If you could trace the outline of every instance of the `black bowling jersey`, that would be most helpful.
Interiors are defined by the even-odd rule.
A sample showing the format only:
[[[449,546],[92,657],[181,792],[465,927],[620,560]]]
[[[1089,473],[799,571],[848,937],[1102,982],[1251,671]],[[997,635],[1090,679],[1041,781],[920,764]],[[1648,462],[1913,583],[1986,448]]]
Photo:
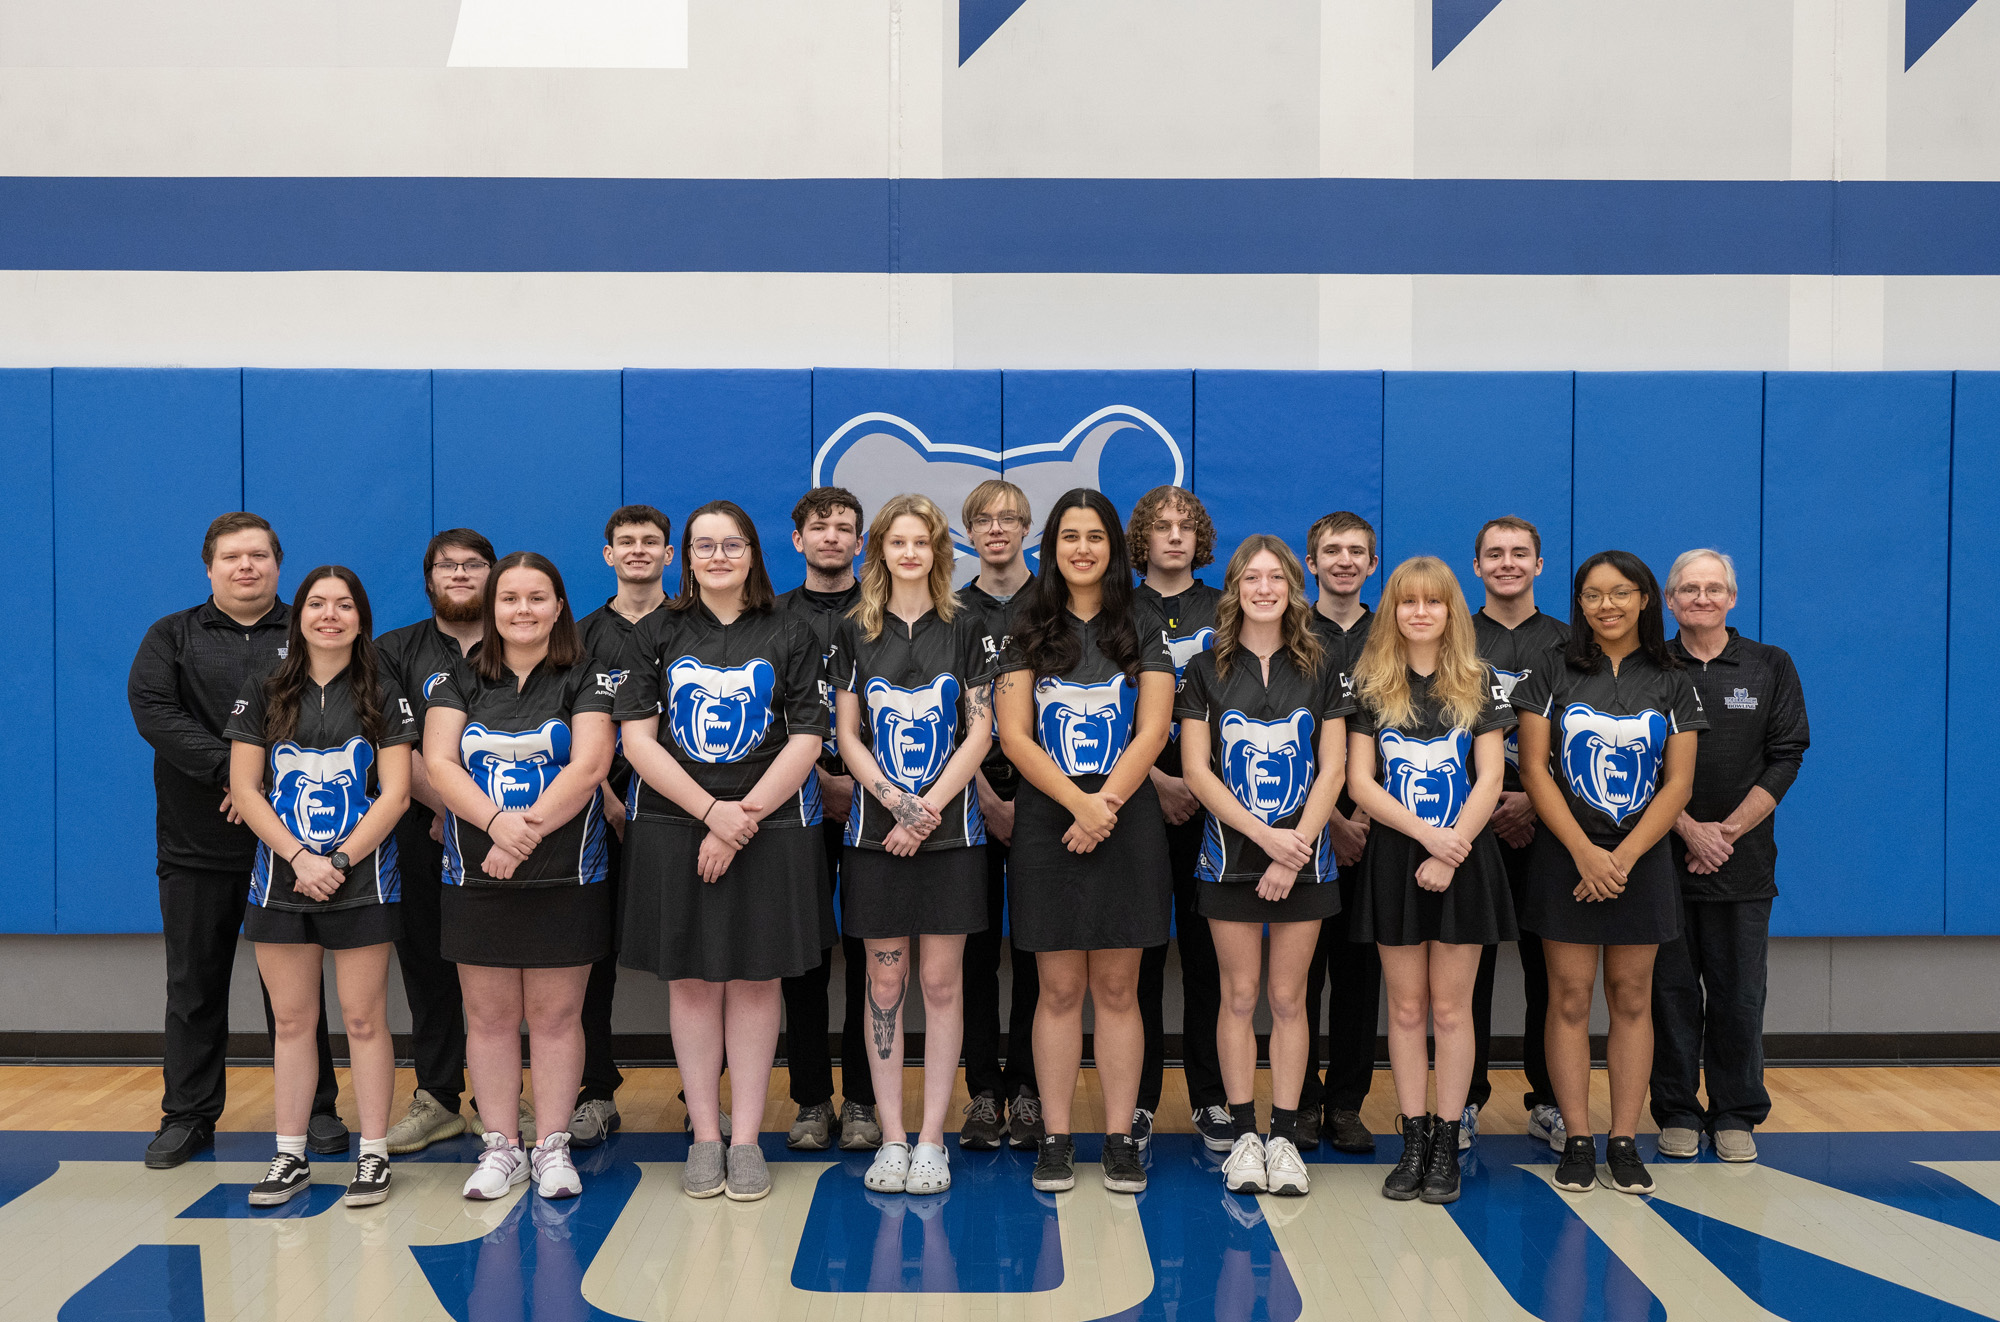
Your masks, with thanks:
[[[1568,625],[1539,611],[1517,627],[1509,628],[1482,610],[1473,614],[1478,652],[1493,670],[1497,697],[1508,702],[1515,687],[1551,648],[1565,647],[1571,634]],[[1518,768],[1518,730],[1511,730],[1507,736],[1504,790],[1519,792],[1522,788]]]
[[[1256,656],[1239,650],[1225,675],[1219,673],[1213,651],[1203,651],[1188,662],[1174,712],[1179,721],[1203,720],[1211,727],[1211,768],[1241,804],[1262,821],[1275,826],[1296,826],[1318,771],[1317,748],[1326,722],[1346,718],[1355,710],[1332,658],[1324,658],[1316,676],[1302,673],[1287,650],[1272,656],[1268,687]],[[1211,814],[1207,814],[1196,877],[1210,882],[1256,882],[1271,863],[1265,851]],[[1311,862],[1298,873],[1299,881],[1328,882],[1337,878],[1330,832],[1323,827]]]
[[[474,782],[502,811],[526,811],[571,761],[574,716],[589,713],[611,714],[616,686],[608,670],[587,657],[576,665],[562,670],[543,664],[519,688],[511,672],[492,682],[481,677],[470,660],[457,662],[431,690],[430,704],[464,712],[468,721],[460,737],[460,760]],[[508,880],[490,878],[481,867],[492,842],[482,826],[447,813],[444,834],[444,882],[457,885],[542,886],[591,884],[605,880],[609,848],[599,795],[591,795],[577,815],[548,835]]]
[[[843,619],[832,653],[832,684],[860,698],[864,731],[884,776],[907,793],[921,794],[936,781],[964,740],[964,696],[992,683],[993,666],[986,649],[983,621],[962,612],[947,624],[932,610],[912,624],[885,614],[883,633],[870,642],[856,619]],[[942,822],[919,848],[923,851],[983,844],[987,837],[974,786],[970,781],[942,814]],[[871,788],[859,785],[843,839],[849,845],[879,849],[895,822]]]
[[[1352,628],[1343,630],[1336,622],[1315,611],[1311,614],[1311,622],[1331,664],[1337,666],[1344,691],[1352,698],[1352,673],[1364,647],[1377,614],[1363,604],[1363,613]],[[1354,815],[1355,805],[1344,783],[1335,811],[1348,819]]]
[[[996,672],[1010,637],[1013,619],[1035,586],[1035,580],[1031,575],[1018,591],[1003,601],[987,592],[974,580],[958,590],[960,610],[979,623],[982,644],[991,666]],[[996,725],[989,751],[981,766],[981,772],[1000,799],[1011,800],[1017,787],[1018,773],[1001,749],[998,736],[996,711]]]
[[[1562,789],[1577,823],[1594,842],[1611,849],[1634,828],[1657,789],[1663,767],[1666,742],[1673,734],[1709,728],[1699,696],[1685,669],[1664,670],[1641,650],[1627,655],[1615,676],[1608,660],[1601,659],[1595,675],[1570,667],[1561,650],[1552,650],[1513,688],[1511,702],[1518,711],[1542,716],[1551,722],[1550,770]]]
[[[636,625],[615,610],[610,599],[577,623],[586,651],[600,669],[610,674],[615,688],[624,678],[623,661],[628,641]],[[630,811],[634,778],[631,766],[624,756],[621,733],[614,746],[614,755],[608,781]],[[655,610],[666,609],[664,603]]]
[[[479,645],[476,641],[469,652],[461,654],[457,642],[439,628],[434,617],[430,617],[383,634],[376,639],[379,662],[385,676],[397,683],[414,710],[419,731],[423,728],[430,693],[459,661],[478,654]],[[430,808],[413,797],[404,819],[406,824],[415,823],[427,831],[434,814]]]
[[[1489,697],[1471,729],[1450,727],[1431,692],[1432,677],[1406,671],[1412,703],[1412,724],[1403,728],[1380,725],[1378,714],[1361,702],[1349,730],[1374,737],[1378,782],[1403,806],[1429,826],[1454,826],[1472,791],[1476,775],[1472,747],[1477,736],[1495,730],[1512,730],[1519,720],[1510,703],[1498,693],[1498,685],[1488,665],[1484,688]]]
[[[1175,668],[1177,693],[1184,686],[1187,667],[1192,659],[1213,646],[1218,605],[1222,592],[1196,579],[1186,591],[1171,597],[1164,596],[1142,582],[1135,590],[1135,603],[1143,614],[1150,611],[1156,627],[1162,630]],[[1174,776],[1181,775],[1181,759],[1177,721],[1156,764],[1162,773]]]
[[[793,735],[812,734],[824,740],[829,730],[820,690],[823,667],[821,644],[796,614],[773,609],[744,612],[726,626],[702,603],[687,609],[655,611],[634,627],[623,667],[627,674],[618,689],[615,714],[620,721],[660,716],[660,742],[701,787],[720,800],[740,800],[752,789]],[[818,826],[823,818],[817,777],[809,775],[791,800],[762,819],[764,828]],[[700,820],[637,777],[637,797],[627,802],[634,816],[692,824]]]
[[[229,740],[266,748],[266,792],[282,823],[300,843],[321,856],[332,855],[353,832],[379,795],[378,749],[415,743],[422,736],[412,705],[395,682],[385,677],[378,682],[378,704],[384,732],[379,744],[370,744],[354,708],[348,670],[344,671],[323,688],[307,680],[292,737],[272,744],[264,734],[267,709],[266,678],[258,675],[245,682],[223,733]],[[345,881],[328,901],[317,901],[294,891],[295,873],[285,858],[274,858],[270,847],[259,840],[251,873],[249,903],[276,910],[318,912],[400,900],[400,881],[393,833],[367,856],[355,858]]]
[[[847,775],[848,771],[839,755],[835,730],[834,686],[830,678],[834,646],[847,611],[859,601],[859,583],[837,593],[813,591],[801,586],[780,595],[777,600],[779,612],[792,614],[806,625],[819,645],[822,657],[820,691],[828,733],[817,765],[821,771],[833,775]]]
[[[1080,644],[1081,659],[1067,674],[1033,680],[1037,740],[1063,772],[1072,778],[1108,775],[1128,745],[1136,715],[1138,688],[1100,649],[1103,613],[1086,622],[1066,612],[1066,617]],[[1174,674],[1171,657],[1159,628],[1148,629],[1145,615],[1136,620],[1141,672]],[[1005,649],[998,673],[1024,672],[1032,679],[1029,664],[1016,643]]]

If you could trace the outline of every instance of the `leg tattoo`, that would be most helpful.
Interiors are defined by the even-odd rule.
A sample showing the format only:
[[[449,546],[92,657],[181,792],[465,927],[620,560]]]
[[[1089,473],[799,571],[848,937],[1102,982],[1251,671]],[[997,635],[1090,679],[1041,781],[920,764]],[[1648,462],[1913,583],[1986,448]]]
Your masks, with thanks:
[[[895,1002],[886,1008],[875,1004],[872,994],[869,999],[872,1035],[875,1048],[880,1059],[889,1060],[892,1055],[900,1011],[907,995],[908,985],[906,977],[898,990]],[[878,959],[880,954],[893,953],[900,956],[901,951],[893,952],[878,952]]]

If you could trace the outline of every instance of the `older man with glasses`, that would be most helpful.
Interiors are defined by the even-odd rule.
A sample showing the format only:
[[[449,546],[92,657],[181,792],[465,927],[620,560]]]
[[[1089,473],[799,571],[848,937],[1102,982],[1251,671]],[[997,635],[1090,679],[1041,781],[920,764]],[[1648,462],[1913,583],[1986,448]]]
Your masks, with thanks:
[[[1664,1157],[1694,1158],[1705,1130],[1719,1158],[1737,1163],[1756,1160],[1753,1130],[1767,1118],[1771,1102],[1763,1081],[1763,1030],[1771,901],[1776,897],[1774,811],[1797,775],[1810,738],[1802,687],[1792,660],[1782,649],[1742,637],[1726,621],[1738,598],[1733,560],[1718,550],[1697,548],[1676,558],[1668,577],[1665,597],[1680,627],[1670,646],[1687,668],[1711,724],[1700,740],[1692,797],[1673,828],[1672,849],[1682,889],[1682,935],[1659,949],[1653,979],[1655,1055],[1651,1079],[1652,1114],[1661,1128],[1659,1150]],[[1696,1092],[1705,1069],[1707,1106]]]

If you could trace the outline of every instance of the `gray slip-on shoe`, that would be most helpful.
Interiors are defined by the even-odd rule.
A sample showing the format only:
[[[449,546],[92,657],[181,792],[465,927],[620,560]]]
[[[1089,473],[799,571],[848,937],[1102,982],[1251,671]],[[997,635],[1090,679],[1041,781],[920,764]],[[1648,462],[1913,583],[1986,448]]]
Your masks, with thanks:
[[[1758,1154],[1752,1131],[1735,1129],[1719,1129],[1713,1135],[1713,1144],[1716,1154],[1722,1161],[1736,1163],[1755,1162]]]
[[[684,1192],[695,1198],[708,1198],[724,1192],[725,1180],[725,1146],[721,1141],[692,1143],[682,1176]]]
[[[759,1147],[754,1144],[733,1144],[727,1148],[727,1175],[725,1193],[729,1200],[743,1202],[759,1200],[768,1195],[771,1189],[771,1178],[766,1161]]]
[[[1658,1152],[1665,1157],[1684,1159],[1694,1158],[1698,1155],[1700,1143],[1700,1130],[1692,1128],[1674,1126],[1661,1129],[1658,1141]]]

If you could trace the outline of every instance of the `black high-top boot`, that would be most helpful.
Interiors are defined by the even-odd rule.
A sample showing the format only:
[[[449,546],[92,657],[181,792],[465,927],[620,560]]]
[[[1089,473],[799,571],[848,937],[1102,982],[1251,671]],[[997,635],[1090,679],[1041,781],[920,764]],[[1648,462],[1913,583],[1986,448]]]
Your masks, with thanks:
[[[1459,1134],[1461,1123],[1455,1120],[1449,1122],[1441,1116],[1433,1118],[1429,1139],[1429,1159],[1423,1176],[1420,1193],[1422,1201],[1433,1204],[1446,1204],[1457,1200],[1460,1195]]]
[[[1432,1116],[1411,1117],[1399,1115],[1397,1119],[1403,1136],[1404,1147],[1401,1159],[1383,1182],[1383,1195],[1393,1200],[1404,1201],[1417,1199],[1429,1158]]]

